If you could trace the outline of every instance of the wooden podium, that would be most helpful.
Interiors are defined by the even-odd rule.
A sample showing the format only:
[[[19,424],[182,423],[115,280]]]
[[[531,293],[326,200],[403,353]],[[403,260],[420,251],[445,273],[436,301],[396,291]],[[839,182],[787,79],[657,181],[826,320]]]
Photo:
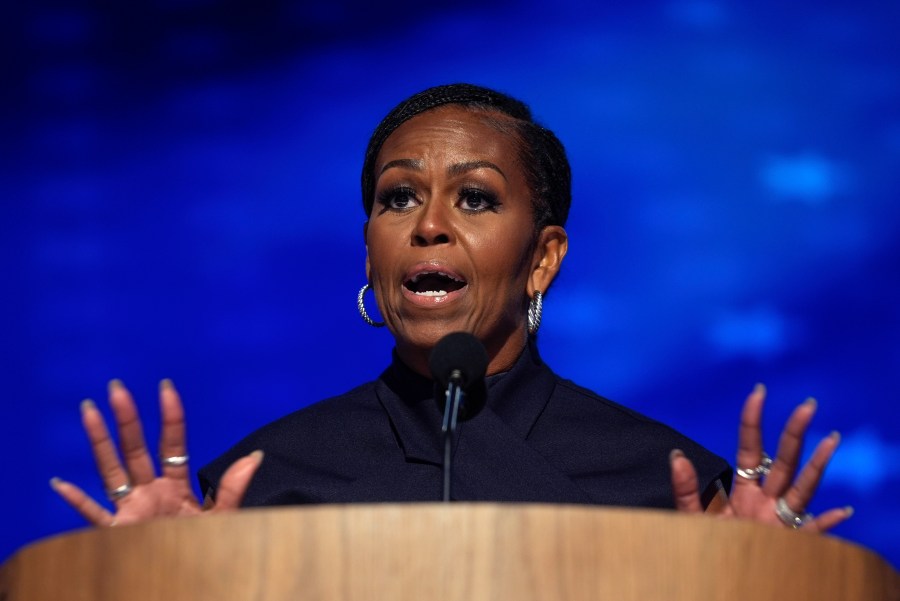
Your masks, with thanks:
[[[477,504],[413,504],[302,507],[248,510],[228,515],[162,520],[126,527],[86,530],[59,536],[22,548],[0,570],[0,601],[361,600],[611,600],[616,601],[809,600],[900,601],[900,577],[885,561],[864,548],[830,537],[790,531],[745,522],[659,511],[568,506]]]

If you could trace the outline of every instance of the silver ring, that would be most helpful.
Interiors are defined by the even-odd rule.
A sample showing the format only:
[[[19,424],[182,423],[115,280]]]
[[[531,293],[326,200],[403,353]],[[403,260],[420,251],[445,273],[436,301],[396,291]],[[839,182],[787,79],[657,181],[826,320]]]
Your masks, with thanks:
[[[767,453],[763,452],[761,457],[760,464],[753,468],[748,469],[740,468],[741,467],[736,468],[736,472],[739,477],[749,480],[757,480],[771,472],[771,468],[773,461]]]
[[[161,464],[165,466],[169,466],[178,467],[186,465],[189,459],[189,455],[182,455],[180,456],[173,456],[165,457],[161,458]]]
[[[109,499],[114,502],[118,501],[125,497],[132,492],[133,488],[129,483],[126,483],[109,491],[108,489],[107,494]]]
[[[776,516],[786,525],[795,529],[800,528],[810,521],[814,519],[813,514],[806,512],[796,512],[791,509],[783,497],[779,497],[776,502],[775,509]]]

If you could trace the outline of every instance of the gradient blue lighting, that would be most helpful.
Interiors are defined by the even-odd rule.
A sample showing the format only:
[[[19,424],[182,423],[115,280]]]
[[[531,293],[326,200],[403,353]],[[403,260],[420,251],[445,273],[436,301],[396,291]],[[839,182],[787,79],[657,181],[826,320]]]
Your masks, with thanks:
[[[813,154],[806,154],[793,157],[770,157],[762,170],[761,178],[765,187],[778,197],[788,200],[796,200],[816,204],[827,201],[841,191],[843,178],[839,167],[832,162]]]
[[[547,298],[540,342],[545,359],[564,376],[681,429],[729,460],[734,456],[739,405],[755,381],[765,381],[770,391],[764,433],[771,452],[789,410],[813,391],[821,403],[814,427],[844,431],[843,443],[812,510],[852,504],[858,513],[836,531],[900,563],[897,511],[900,426],[897,409],[900,326],[900,204],[900,71],[899,4],[871,2],[733,4],[700,0],[606,4],[573,1],[517,4],[336,2],[310,9],[294,2],[245,7],[204,1],[50,9],[23,3],[0,26],[11,50],[1,112],[0,215],[4,329],[0,378],[6,384],[0,448],[12,494],[3,495],[0,559],[30,540],[84,525],[46,486],[54,474],[84,485],[92,495],[104,496],[78,422],[78,403],[86,396],[103,403],[106,380],[117,376],[133,387],[151,440],[157,436],[156,383],[173,377],[185,397],[193,467],[210,460],[254,427],[376,376],[389,359],[391,337],[364,325],[355,312],[355,295],[365,278],[359,172],[367,139],[378,120],[400,99],[429,85],[463,80],[493,86],[522,97],[567,146],[574,170],[570,254]]]

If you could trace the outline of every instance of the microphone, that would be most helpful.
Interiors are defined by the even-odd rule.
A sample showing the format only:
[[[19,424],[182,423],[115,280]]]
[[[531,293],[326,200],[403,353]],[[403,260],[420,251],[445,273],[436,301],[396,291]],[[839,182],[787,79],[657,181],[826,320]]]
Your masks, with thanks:
[[[431,354],[429,364],[432,375],[436,383],[437,398],[443,397],[444,414],[442,425],[442,435],[444,440],[443,485],[443,501],[448,502],[450,498],[452,443],[460,411],[467,394],[474,393],[473,396],[483,401],[485,396],[485,376],[488,360],[486,350],[480,341],[473,335],[465,332],[457,332],[446,335],[438,342]],[[476,411],[466,411],[466,416],[471,416]]]
[[[472,334],[464,332],[456,332],[444,336],[437,344],[431,354],[429,364],[432,376],[442,388],[446,388],[450,381],[455,380],[467,393],[475,384],[484,379],[488,361],[487,353],[482,343]]]

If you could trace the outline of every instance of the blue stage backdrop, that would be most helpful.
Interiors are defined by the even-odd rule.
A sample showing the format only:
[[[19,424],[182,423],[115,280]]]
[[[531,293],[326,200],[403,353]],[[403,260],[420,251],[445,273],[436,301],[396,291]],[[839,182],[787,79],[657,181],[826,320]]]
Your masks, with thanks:
[[[3,394],[0,446],[4,466],[0,560],[28,541],[84,525],[46,484],[56,474],[103,496],[79,422],[78,404],[89,396],[104,408],[107,379],[122,378],[138,397],[150,440],[158,437],[157,381],[172,377],[185,397],[192,464],[198,468],[262,423],[372,378],[389,362],[390,336],[365,325],[356,314],[355,295],[365,278],[359,174],[365,144],[378,119],[401,98],[433,84],[469,80],[523,97],[567,145],[575,173],[570,255],[547,301],[540,347],[556,371],[685,432],[733,460],[740,405],[757,380],[770,388],[764,431],[770,450],[790,409],[811,394],[820,399],[811,439],[839,429],[844,440],[811,510],[851,504],[858,512],[835,533],[868,546],[900,565],[900,425],[897,418],[900,324],[900,50],[897,3],[682,0],[599,5],[594,2],[399,2],[251,3],[165,0],[157,3],[17,4],[3,22],[2,164]]]

